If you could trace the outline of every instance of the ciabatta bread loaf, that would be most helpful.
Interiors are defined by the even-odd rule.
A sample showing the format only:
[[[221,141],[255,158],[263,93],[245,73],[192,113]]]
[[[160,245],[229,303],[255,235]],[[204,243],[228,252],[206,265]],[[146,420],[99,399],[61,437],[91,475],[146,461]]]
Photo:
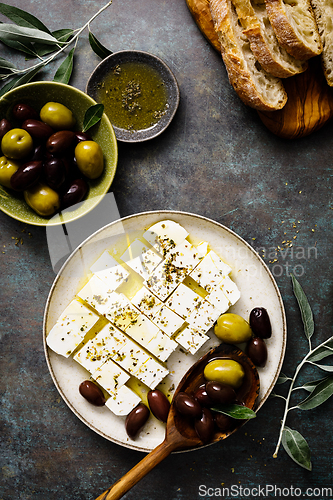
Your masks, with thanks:
[[[312,5],[323,47],[323,50],[321,55],[323,68],[326,80],[329,86],[333,86],[333,4],[332,0],[311,0]]]
[[[307,69],[307,63],[299,61],[287,53],[279,44],[274,31],[270,23],[264,0],[231,0],[236,9],[238,17],[244,29],[244,33],[249,40],[251,50],[263,69],[277,77],[286,78],[302,72]]]
[[[221,44],[221,52],[226,68],[230,82],[237,93],[244,103],[259,110],[266,111],[277,110],[283,108],[287,100],[287,95],[283,86],[281,80],[271,75],[262,69],[250,48],[250,44],[248,38],[243,34],[243,30],[238,21],[238,17],[235,10],[230,0],[210,0],[210,8],[215,28]]]
[[[306,60],[320,54],[323,48],[312,8],[309,0],[295,0],[291,1],[277,0],[265,0],[268,14],[270,22],[274,30],[280,45],[290,54],[294,57],[301,60]]]

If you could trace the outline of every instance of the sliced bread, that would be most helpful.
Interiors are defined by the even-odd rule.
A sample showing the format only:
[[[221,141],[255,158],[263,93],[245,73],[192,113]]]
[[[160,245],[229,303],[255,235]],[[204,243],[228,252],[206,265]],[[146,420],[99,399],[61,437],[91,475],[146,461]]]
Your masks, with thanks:
[[[280,79],[271,75],[261,68],[250,48],[250,44],[247,37],[243,33],[242,28],[238,22],[238,16],[230,0],[210,0],[210,8],[215,28],[221,44],[221,52],[226,68],[230,82],[234,89],[245,104],[259,110],[266,111],[271,111],[283,108],[287,100],[287,95]]]
[[[322,53],[322,45],[314,15],[310,2],[310,0],[265,0],[268,14],[270,22],[274,30],[280,45],[290,54],[294,57],[301,60],[306,60]]]
[[[298,60],[287,53],[287,51],[280,46],[269,20],[264,0],[231,0],[236,9],[239,20],[250,43],[251,50],[262,67],[268,72],[277,77],[286,78],[302,72],[307,69],[307,63]]]
[[[332,0],[311,0],[312,5],[323,47],[323,50],[321,55],[324,74],[327,82],[329,86],[333,86],[333,4]]]

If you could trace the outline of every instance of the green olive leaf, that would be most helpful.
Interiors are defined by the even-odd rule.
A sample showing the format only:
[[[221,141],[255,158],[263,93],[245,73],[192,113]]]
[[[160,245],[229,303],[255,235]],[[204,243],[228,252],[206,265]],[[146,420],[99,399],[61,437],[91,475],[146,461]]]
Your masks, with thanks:
[[[33,79],[35,75],[39,72],[44,65],[42,62],[39,66],[29,71],[20,76],[18,76],[14,78],[0,89],[0,97],[10,90],[26,83],[27,83]]]
[[[53,81],[68,84],[69,81],[72,73],[73,67],[73,59],[75,50],[75,46],[69,53],[65,60],[62,63],[59,67],[55,74]]]
[[[6,39],[7,38],[0,35],[0,42],[13,49],[24,53],[30,56],[34,57],[36,56],[34,48],[32,44],[27,42],[18,41]]]
[[[277,380],[276,384],[279,385],[291,380],[292,380],[291,378],[286,376],[285,374],[281,373]]]
[[[323,365],[316,363],[312,363],[320,369],[326,372],[332,372],[333,374],[333,366],[327,365]]]
[[[92,49],[99,57],[103,59],[112,54],[112,52],[101,44],[89,29],[89,42]]]
[[[315,408],[323,403],[333,395],[333,376],[329,376],[324,379],[318,384],[316,386],[308,397],[298,404],[297,407],[302,410],[307,410]]]
[[[85,132],[91,128],[94,125],[99,122],[102,117],[104,110],[104,105],[102,104],[96,104],[88,108],[85,114],[83,123],[83,127],[82,131]]]
[[[314,330],[314,323],[312,311],[306,296],[301,286],[294,276],[291,275],[293,287],[293,290],[299,306],[304,327],[304,331],[307,338],[310,339],[313,334]]]
[[[326,377],[312,381],[306,383],[301,386],[298,387],[298,389],[303,389],[310,393],[321,383],[331,377],[329,376],[327,377]]]
[[[52,45],[57,45],[59,42],[55,37],[50,34],[45,32],[38,29],[17,26],[13,24],[2,23],[0,26],[0,36],[2,40],[8,42],[12,41],[16,42],[29,43],[41,42],[45,44]]]
[[[70,37],[74,34],[74,30],[70,29],[62,29],[52,32],[52,34],[58,41],[63,43],[68,41]]]
[[[38,19],[36,17],[29,13],[16,7],[12,6],[2,3],[0,3],[0,13],[8,18],[18,25],[24,27],[31,28],[35,28],[45,32],[51,34],[47,27]]]
[[[234,404],[218,404],[211,408],[211,410],[230,416],[231,418],[238,419],[251,419],[256,417],[256,413],[252,410],[244,406],[242,406]]]
[[[311,455],[309,447],[304,437],[297,431],[285,426],[282,433],[282,444],[284,448],[287,453],[297,464],[306,469],[310,471],[312,470]]]
[[[316,362],[321,360],[329,356],[333,355],[333,341],[331,338],[330,340],[320,347],[316,349],[314,349],[313,353],[308,356],[307,359],[309,361]]]

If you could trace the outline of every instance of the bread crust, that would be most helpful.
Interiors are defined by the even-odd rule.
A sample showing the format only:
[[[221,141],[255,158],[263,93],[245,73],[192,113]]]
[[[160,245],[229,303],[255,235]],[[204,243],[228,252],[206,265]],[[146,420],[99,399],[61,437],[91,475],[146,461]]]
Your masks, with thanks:
[[[287,100],[287,95],[280,79],[268,74],[262,69],[256,67],[255,58],[250,49],[249,43],[245,36],[241,37],[238,30],[242,31],[238,24],[237,16],[233,11],[233,7],[230,0],[210,0],[210,7],[215,29],[218,35],[221,45],[221,54],[226,67],[230,83],[244,103],[253,108],[263,111],[271,111],[283,108]],[[271,95],[267,94],[271,91]]]
[[[283,0],[265,0],[268,14],[270,22],[274,30],[280,45],[290,54],[297,59],[302,60],[306,60],[312,57],[319,55],[323,49],[313,11],[309,0],[295,0],[294,4],[285,4]],[[304,33],[298,29],[297,25],[293,18],[294,15],[302,16],[302,22],[298,24],[303,28]],[[310,31],[310,36],[305,34]]]
[[[329,86],[333,87],[333,30],[332,26],[333,12],[333,3],[329,0],[311,0],[311,2],[323,46],[323,50],[321,54],[321,58],[324,75]]]

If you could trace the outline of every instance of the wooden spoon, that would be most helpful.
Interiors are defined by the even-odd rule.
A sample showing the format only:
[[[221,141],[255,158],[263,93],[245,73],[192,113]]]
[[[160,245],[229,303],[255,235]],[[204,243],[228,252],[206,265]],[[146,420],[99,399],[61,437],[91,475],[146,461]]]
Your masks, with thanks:
[[[188,418],[181,415],[176,409],[174,404],[175,398],[179,392],[193,393],[204,381],[203,371],[207,363],[213,359],[222,358],[237,360],[243,367],[245,372],[244,382],[237,392],[237,398],[245,404],[250,409],[254,409],[259,392],[259,377],[256,368],[244,352],[232,345],[221,344],[204,355],[189,369],[180,382],[175,392],[169,413],[166,428],[166,435],[164,441],[152,451],[111,487],[99,496],[96,500],[115,500],[119,499],[148,473],[152,469],[172,452],[178,450],[185,450],[199,447],[203,444],[195,432],[193,423]],[[226,438],[242,426],[245,422],[235,420],[235,426],[229,432],[216,431],[211,442],[216,442]]]

